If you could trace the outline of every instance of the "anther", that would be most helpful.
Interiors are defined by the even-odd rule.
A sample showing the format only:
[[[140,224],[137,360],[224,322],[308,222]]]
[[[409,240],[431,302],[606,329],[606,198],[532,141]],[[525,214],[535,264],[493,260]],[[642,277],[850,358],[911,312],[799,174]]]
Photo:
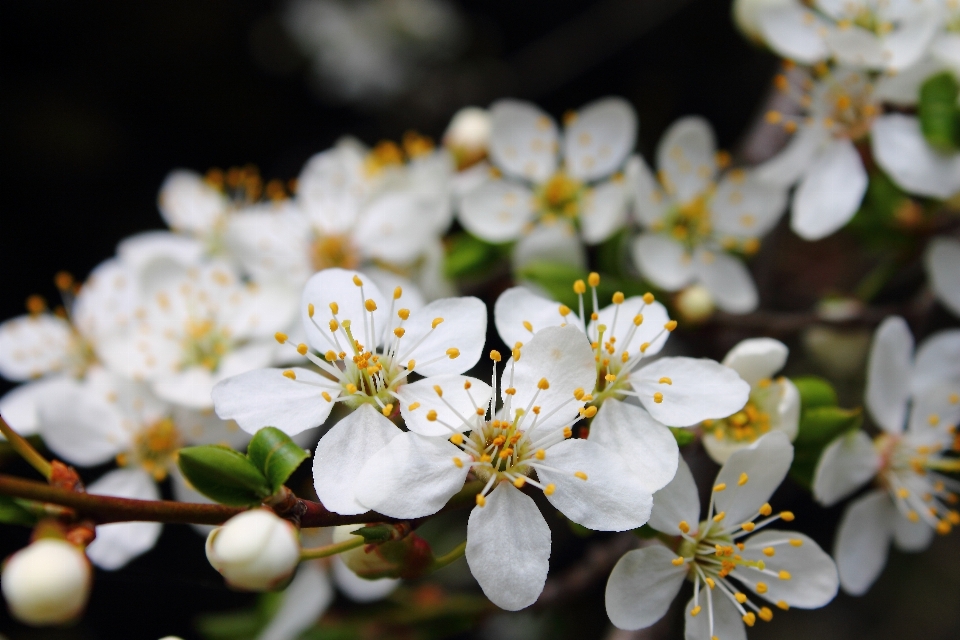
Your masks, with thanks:
[[[674,331],[677,327],[678,324],[676,320],[670,320],[664,325],[664,329],[665,329],[669,332],[670,332]]]
[[[706,576],[705,581],[710,588],[713,589],[715,588],[715,582],[711,577],[707,577]]]
[[[588,276],[588,284],[592,287],[597,287],[600,282],[600,278],[599,274],[595,272],[591,272]]]
[[[357,386],[351,383],[346,384],[346,389],[349,395],[350,394],[355,394],[357,391]]]
[[[785,611],[789,609],[789,605],[785,601],[781,600],[776,603],[776,604],[780,609]]]
[[[364,304],[365,308],[368,312],[372,312],[377,309],[377,305],[373,299],[367,299]]]
[[[738,482],[738,486],[742,486],[746,484],[747,483],[749,478],[747,473],[743,472],[740,476]]]
[[[505,388],[504,393],[507,395],[512,396],[516,394],[516,389],[512,387],[510,387],[506,389]]]
[[[516,478],[513,483],[516,488],[520,489],[524,486],[526,482],[526,478],[521,476],[521,477]]]
[[[306,355],[308,351],[308,347],[305,343],[300,343],[297,347],[297,352],[301,355]]]
[[[285,377],[292,380],[296,380],[296,375],[294,371],[289,369],[283,371],[282,374]]]
[[[330,302],[329,307],[331,311],[335,315],[339,313],[339,308],[337,303],[335,302]]]
[[[645,353],[648,348],[650,347],[650,343],[649,342],[645,342],[643,343],[642,343],[639,349],[641,353]]]
[[[549,383],[546,378],[541,378],[538,383],[537,386],[540,390],[545,390],[549,389]]]
[[[533,328],[532,324],[528,321],[524,320],[522,323],[525,329],[530,332],[533,332]]]
[[[393,331],[394,335],[398,338],[402,338],[405,333],[405,329],[401,327],[396,327]]]
[[[765,556],[771,557],[775,555],[775,549],[772,547],[764,547],[762,551]]]
[[[437,413],[436,411],[431,409],[427,412],[426,417],[427,420],[432,422],[437,420]]]
[[[613,294],[612,299],[613,304],[623,304],[625,297],[623,293],[618,291]]]
[[[462,468],[463,464],[462,460],[458,457],[453,457],[452,459],[454,463],[458,468]]]
[[[742,619],[747,626],[750,627],[754,626],[756,619],[756,615],[752,612],[748,612],[742,616]]]
[[[541,460],[541,461],[545,459],[545,450],[543,449],[538,449],[535,453],[535,455],[536,459]]]
[[[685,534],[689,532],[690,530],[689,524],[685,521],[681,521],[678,525],[678,528],[681,532]]]
[[[778,574],[779,579],[782,580],[790,580],[792,576],[791,575],[788,571],[784,570],[780,570]]]
[[[484,507],[486,503],[486,501],[483,495],[477,493],[476,498],[476,505],[479,507]]]
[[[559,307],[559,312],[561,316],[565,317],[571,313],[571,312],[570,308],[565,305],[561,304]]]
[[[288,338],[287,334],[286,334],[282,332],[276,332],[274,338],[275,336],[276,341],[281,344],[285,344],[287,342]]]
[[[321,395],[325,401],[330,402],[332,402],[332,398],[328,392],[322,390]]]
[[[639,326],[643,323],[644,318],[642,314],[638,314],[633,318],[633,322],[635,326]]]
[[[574,292],[578,294],[583,294],[586,290],[586,286],[583,280],[575,280],[573,287]]]
[[[433,388],[439,397],[443,397],[443,392],[442,388],[438,385],[434,385]]]
[[[722,491],[726,489],[726,484],[724,483],[719,483],[713,487],[713,492],[718,492]]]
[[[587,474],[581,471],[575,471],[574,476],[582,480],[586,481],[588,478]]]
[[[681,556],[679,556],[675,558],[670,562],[675,566],[679,566],[683,564],[684,564],[684,558]]]
[[[354,275],[352,280],[355,285],[359,287],[363,285],[363,281],[358,277],[360,276]]]
[[[500,362],[501,360],[501,354],[496,350],[491,350],[489,354],[490,359],[495,362]]]
[[[702,608],[699,604],[691,609],[690,614],[693,617],[695,617],[701,612]]]
[[[744,593],[740,592],[735,592],[734,596],[738,603],[742,604],[746,602],[747,601],[747,597]]]
[[[394,300],[396,300],[402,297],[402,287],[398,286],[394,289],[393,296]]]
[[[339,328],[339,324],[335,319],[331,319],[329,322],[329,328],[331,332],[336,332]]]
[[[772,621],[773,615],[772,611],[770,608],[763,606],[759,611],[758,615],[763,621],[768,622]]]
[[[313,304],[312,303],[308,303],[307,307],[308,313],[308,317],[312,319],[315,313],[315,308]]]
[[[672,379],[669,377],[664,376],[660,378],[658,382],[662,384],[672,385]]]
[[[431,325],[432,329],[434,329],[441,324],[444,320],[442,317],[438,317],[433,320]]]
[[[564,427],[562,432],[565,439],[572,437],[572,429],[569,427]]]
[[[653,394],[653,399],[655,403],[662,403],[663,399],[663,394],[659,392],[657,392]]]
[[[747,532],[752,532],[755,528],[755,523],[751,522],[746,522],[742,524],[741,525],[741,529]]]
[[[410,312],[408,309],[400,309],[398,312],[398,316],[400,319],[405,321],[409,318]]]
[[[457,433],[450,437],[449,441],[455,445],[460,445],[463,443],[464,439],[462,434]]]
[[[387,403],[382,410],[382,413],[384,416],[389,418],[393,410],[394,406],[392,403]]]
[[[790,522],[794,520],[796,516],[792,512],[788,511],[784,511],[780,513],[780,517],[786,522]]]
[[[769,503],[764,503],[759,509],[759,513],[764,516],[769,516],[772,512],[772,508]]]
[[[768,588],[765,582],[758,582],[755,588],[756,592],[759,594],[763,594],[767,592]]]
[[[412,359],[408,361],[407,366],[407,370],[411,370],[415,369],[416,361]]]
[[[575,398],[575,399],[580,400],[584,397],[585,393],[583,389],[584,388],[578,388],[574,390],[573,394]]]
[[[547,497],[548,496],[552,495],[555,491],[556,487],[555,484],[550,484],[546,485],[544,489],[544,493]]]
[[[587,419],[592,418],[596,415],[598,410],[596,406],[589,406],[580,410],[580,416]]]
[[[418,402],[413,402],[415,403],[412,403],[408,406],[408,410],[412,411],[415,410],[421,406],[422,405]]]
[[[726,513],[722,511],[718,513],[713,517],[713,521],[717,523],[721,522],[725,517]]]
[[[606,374],[604,378],[606,382],[610,383],[611,382],[615,382],[617,378],[617,376],[613,374]]]

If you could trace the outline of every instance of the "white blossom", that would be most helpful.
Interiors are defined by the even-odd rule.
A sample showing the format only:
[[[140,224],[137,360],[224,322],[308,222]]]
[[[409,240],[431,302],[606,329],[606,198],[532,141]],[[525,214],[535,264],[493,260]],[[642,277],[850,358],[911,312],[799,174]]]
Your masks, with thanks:
[[[713,132],[709,124],[701,118],[687,117],[674,122],[658,144],[656,177],[641,159],[635,164],[629,177],[636,191],[636,214],[644,232],[632,242],[632,256],[642,275],[660,288],[675,291],[693,283],[702,284],[711,294],[719,308],[730,313],[745,313],[757,308],[758,296],[752,277],[741,261],[727,252],[733,249],[749,256],[759,250],[759,239],[776,224],[786,205],[786,188],[757,180],[752,172],[741,169],[728,171],[718,179],[717,173],[727,162],[726,156],[717,153]]]
[[[877,163],[897,185],[909,193],[944,200],[960,192],[960,152],[949,153],[936,150],[925,139],[917,117],[898,114],[890,114],[878,117],[871,128],[871,145],[873,156]]]
[[[92,573],[89,563],[81,550],[64,540],[53,538],[41,538],[13,555],[5,562],[0,580],[3,595],[13,617],[25,624],[36,626],[58,625],[74,620],[82,613],[89,596],[92,580]]]
[[[265,507],[247,511],[233,517],[220,527],[210,532],[206,544],[206,555],[211,565],[224,576],[225,581],[233,587],[246,590],[263,591],[277,588],[292,575],[300,561],[300,544],[297,530],[291,523],[279,517]]]
[[[775,374],[785,365],[789,350],[785,344],[770,338],[752,338],[739,342],[725,357],[723,364],[737,372],[743,380],[750,385],[750,396],[742,410],[724,419],[704,422],[703,445],[712,459],[722,465],[736,451],[742,449],[767,433],[775,431],[782,431],[792,443],[798,433],[800,410],[800,395],[795,385],[785,377],[774,378]]]
[[[783,432],[773,432],[731,455],[721,469],[715,481],[705,519],[700,521],[701,507],[696,486],[688,467],[682,460],[673,481],[654,495],[654,506],[649,526],[679,539],[676,548],[656,545],[626,553],[612,570],[606,589],[606,609],[611,621],[619,628],[632,630],[648,627],[663,617],[685,580],[693,582],[694,594],[685,607],[685,637],[690,640],[709,640],[713,638],[745,638],[744,624],[752,627],[758,618],[768,622],[774,617],[771,607],[756,604],[745,591],[780,608],[819,608],[832,600],[838,589],[837,571],[832,559],[812,540],[799,532],[776,530],[757,531],[778,520],[793,521],[792,512],[774,513],[768,501],[786,475],[793,457],[793,449]]]
[[[844,591],[859,596],[867,591],[883,570],[891,540],[903,551],[921,551],[929,545],[935,531],[944,534],[960,523],[960,515],[953,506],[960,484],[942,473],[960,469],[955,458],[945,456],[960,418],[960,330],[948,330],[932,336],[921,345],[914,358],[912,336],[902,317],[888,318],[876,331],[867,368],[866,408],[882,433],[872,440],[862,430],[842,435],[825,449],[816,469],[813,486],[814,496],[825,506],[833,505],[873,480],[877,487],[849,504],[840,525],[834,553]]]
[[[945,237],[939,237],[933,239],[928,246],[925,255],[925,264],[932,290],[943,305],[960,318],[960,244],[957,240]]]

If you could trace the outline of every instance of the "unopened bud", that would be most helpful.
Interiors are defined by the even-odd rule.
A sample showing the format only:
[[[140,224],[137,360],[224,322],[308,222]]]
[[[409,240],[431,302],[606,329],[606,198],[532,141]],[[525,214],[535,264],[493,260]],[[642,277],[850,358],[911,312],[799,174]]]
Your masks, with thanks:
[[[413,532],[400,539],[373,545],[366,545],[338,554],[345,566],[358,576],[365,579],[372,580],[383,578],[400,578],[413,579],[422,576],[433,562],[433,554],[429,544]],[[352,532],[358,529],[359,525],[344,525],[334,528],[333,541],[337,543],[357,539]]]
[[[454,156],[460,169],[470,166],[484,157],[487,152],[491,129],[491,122],[489,113],[484,109],[476,107],[466,107],[459,110],[452,119],[443,137],[443,144]]]
[[[676,308],[682,318],[687,321],[693,323],[701,322],[706,320],[713,314],[715,307],[713,298],[709,291],[700,284],[689,286],[682,290],[677,296],[675,300]]]
[[[300,556],[300,546],[296,530],[292,524],[266,509],[254,509],[235,516],[209,534],[206,544],[206,552],[209,563],[221,574],[230,586],[240,589],[255,591],[269,590],[283,585],[297,567]]]
[[[0,581],[0,587],[13,617],[26,624],[35,626],[56,625],[71,621],[81,614],[87,602],[91,587],[92,573],[89,562],[81,550],[62,539],[42,538],[11,556],[4,567]]]

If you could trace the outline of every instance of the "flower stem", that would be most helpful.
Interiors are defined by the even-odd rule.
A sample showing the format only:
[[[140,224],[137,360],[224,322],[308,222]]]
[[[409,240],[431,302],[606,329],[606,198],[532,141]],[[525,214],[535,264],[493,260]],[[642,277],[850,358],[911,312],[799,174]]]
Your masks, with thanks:
[[[30,443],[8,425],[4,419],[0,416],[0,430],[8,441],[12,449],[22,457],[47,480],[51,479],[52,471],[52,466]]]
[[[361,546],[365,543],[365,539],[358,535],[353,538],[342,542],[318,547],[301,549],[301,561],[310,560],[332,556]]]
[[[438,570],[450,564],[464,555],[467,542],[464,540],[452,550],[446,554],[434,558],[431,568],[432,572]]]

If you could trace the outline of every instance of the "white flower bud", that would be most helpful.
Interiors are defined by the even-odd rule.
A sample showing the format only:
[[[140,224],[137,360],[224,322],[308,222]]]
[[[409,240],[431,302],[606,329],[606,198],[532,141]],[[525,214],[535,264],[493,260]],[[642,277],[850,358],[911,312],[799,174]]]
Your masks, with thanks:
[[[443,145],[452,152],[456,158],[459,167],[463,168],[477,161],[485,156],[488,148],[491,130],[490,114],[484,109],[476,107],[466,107],[459,110],[452,119],[443,137]]]
[[[269,590],[278,587],[290,577],[298,564],[300,556],[300,546],[297,532],[293,525],[267,509],[254,509],[237,515],[209,534],[206,544],[207,559],[215,569],[221,573],[228,584],[236,588],[255,591]]]
[[[698,284],[689,286],[679,293],[675,300],[676,307],[682,318],[689,322],[701,322],[709,318],[715,309],[713,297],[710,293],[704,286]]]
[[[91,567],[85,555],[80,549],[61,539],[45,538],[36,541],[9,558],[0,577],[0,586],[12,615],[25,624],[36,626],[63,624],[72,620],[80,615],[86,604],[90,591],[92,576]]]

